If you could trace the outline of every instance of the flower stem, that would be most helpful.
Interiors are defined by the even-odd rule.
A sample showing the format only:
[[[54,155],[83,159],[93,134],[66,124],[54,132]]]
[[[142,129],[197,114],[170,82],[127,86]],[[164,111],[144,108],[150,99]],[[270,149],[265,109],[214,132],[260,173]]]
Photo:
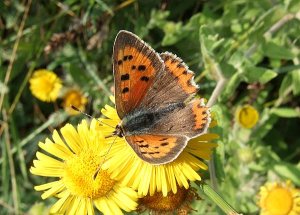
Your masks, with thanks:
[[[221,210],[227,214],[234,215],[238,215],[239,213],[234,210],[233,207],[228,204],[215,190],[206,183],[204,182],[203,181],[200,185],[200,187],[204,194],[210,198],[215,204],[219,206]]]

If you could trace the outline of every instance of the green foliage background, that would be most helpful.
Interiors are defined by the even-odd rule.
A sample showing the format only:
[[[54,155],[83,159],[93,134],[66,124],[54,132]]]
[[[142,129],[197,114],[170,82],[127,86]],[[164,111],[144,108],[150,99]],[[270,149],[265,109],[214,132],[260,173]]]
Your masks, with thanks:
[[[222,197],[238,211],[245,214],[257,214],[260,209],[256,206],[258,189],[267,181],[291,180],[295,186],[300,186],[300,135],[300,111],[299,107],[300,99],[300,0],[232,0],[186,1],[176,0],[104,1],[98,0],[34,1],[30,4],[26,1],[15,1],[5,0],[0,2],[0,91],[2,100],[1,107],[0,136],[1,140],[0,210],[1,214],[13,213],[17,210],[21,213],[38,210],[42,211],[53,203],[54,199],[42,201],[39,193],[33,190],[34,185],[45,183],[44,179],[30,175],[28,170],[32,164],[37,148],[38,141],[50,136],[52,130],[60,127],[69,122],[75,125],[84,117],[80,115],[75,117],[67,117],[62,108],[60,99],[55,103],[43,103],[34,98],[28,88],[28,81],[33,71],[39,68],[45,68],[55,71],[64,81],[65,87],[78,87],[90,98],[86,111],[94,116],[100,116],[100,110],[109,100],[113,83],[111,59],[114,38],[120,29],[128,30],[140,36],[158,52],[169,51],[179,55],[196,75],[196,81],[200,86],[200,95],[209,99],[218,82],[218,74],[224,75],[224,88],[219,92],[217,101],[213,108],[219,126],[210,130],[220,135],[219,144],[213,159],[217,177],[217,188]],[[243,104],[251,104],[259,111],[260,117],[257,126],[251,129],[243,129],[234,121],[234,111]],[[219,208],[204,195],[200,193],[203,200],[193,203],[193,208],[199,210],[194,214],[222,214]],[[209,174],[203,176],[209,184]],[[24,15],[29,8],[28,16],[24,19]],[[26,23],[22,29],[23,18]],[[38,202],[44,203],[34,206]]]

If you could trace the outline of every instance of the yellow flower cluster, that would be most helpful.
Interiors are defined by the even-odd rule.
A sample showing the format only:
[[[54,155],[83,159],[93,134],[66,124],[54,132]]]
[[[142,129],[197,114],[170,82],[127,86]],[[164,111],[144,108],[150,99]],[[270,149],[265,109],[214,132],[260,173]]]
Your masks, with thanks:
[[[60,78],[54,73],[51,71],[45,69],[41,69],[34,72],[33,75],[29,81],[30,85],[30,89],[33,95],[40,100],[46,102],[52,102],[56,100],[58,96],[59,92],[62,87],[62,82]]]
[[[252,106],[250,105],[244,105],[244,106],[237,108],[235,116],[236,117],[236,121],[243,127],[249,129],[253,128],[257,123],[259,119],[259,115],[258,111]]]
[[[44,69],[40,69],[35,71],[29,81],[30,87],[29,87],[32,94],[34,96],[38,99],[44,102],[55,102],[59,96],[62,91],[62,80],[52,71]],[[72,109],[71,106],[74,106],[83,111],[85,110],[85,106],[87,103],[87,98],[83,95],[81,91],[75,88],[66,89],[63,97],[63,101],[62,105],[66,112],[70,115],[75,115],[80,113]]]
[[[124,138],[115,137],[105,138],[119,122],[119,118],[115,109],[107,105],[102,111],[107,119],[100,119],[104,125],[93,119],[89,126],[85,120],[75,128],[69,123],[58,131],[53,132],[52,138],[39,143],[39,148],[48,153],[37,152],[37,158],[30,170],[32,174],[41,176],[54,178],[54,181],[34,187],[39,191],[43,191],[42,198],[44,199],[53,196],[60,199],[50,208],[50,214],[94,214],[94,207],[105,214],[123,214],[122,210],[127,211],[137,210],[137,199],[145,196],[143,206],[151,205],[151,196],[158,195],[163,202],[162,207],[186,211],[192,210],[187,204],[197,198],[189,187],[189,181],[201,180],[198,170],[207,170],[207,165],[202,161],[210,159],[211,151],[217,144],[210,142],[219,136],[212,134],[205,134],[191,140],[179,157],[170,163],[161,165],[152,165],[140,159],[126,142]],[[151,212],[160,211],[163,209],[153,207]],[[171,195],[173,201],[169,201]]]
[[[259,205],[261,209],[260,214],[263,215],[300,215],[300,190],[293,187],[290,181],[284,182],[286,183],[280,182],[269,182],[260,188],[259,199]]]

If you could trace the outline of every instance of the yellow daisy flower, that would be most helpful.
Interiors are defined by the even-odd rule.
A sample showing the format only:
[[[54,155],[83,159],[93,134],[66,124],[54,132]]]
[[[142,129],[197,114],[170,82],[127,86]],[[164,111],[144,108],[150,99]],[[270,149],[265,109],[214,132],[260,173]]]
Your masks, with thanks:
[[[52,102],[56,100],[58,96],[60,90],[62,86],[61,79],[53,72],[45,69],[41,69],[35,71],[29,81],[31,93],[37,98],[42,101],[47,102]]]
[[[294,188],[289,181],[285,183],[280,183],[276,182],[272,183],[268,183],[260,188],[259,199],[259,206],[261,209],[260,215],[300,215],[300,190]]]
[[[97,170],[102,163],[109,146],[104,144],[104,138],[99,129],[99,124],[96,120],[92,120],[90,128],[84,119],[77,127],[77,131],[70,123],[60,129],[60,134],[55,130],[52,135],[53,141],[47,138],[44,143],[40,142],[39,147],[47,153],[37,152],[37,160],[33,161],[33,167],[31,167],[30,172],[35,175],[55,178],[55,181],[34,187],[38,191],[44,191],[41,198],[45,199],[55,195],[59,200],[50,208],[50,213],[59,214],[94,214],[94,206],[100,211],[105,214],[122,214],[121,209],[128,211],[135,210],[137,205],[137,193],[131,188],[125,186],[116,180],[111,179],[110,174],[107,170],[102,169],[96,174]]]
[[[107,138],[107,143],[114,143],[110,152],[107,156],[109,158],[104,167],[105,168],[109,167],[108,171],[115,180],[120,180],[122,184],[132,187],[137,190],[139,195],[147,195],[149,192],[151,196],[156,192],[162,192],[165,197],[171,189],[175,194],[178,191],[177,184],[181,187],[185,187],[187,189],[189,186],[189,181],[201,180],[201,178],[197,171],[201,169],[206,170],[208,169],[207,165],[202,161],[204,159],[209,160],[212,150],[217,144],[209,142],[219,137],[215,134],[204,134],[194,139],[190,140],[187,146],[179,156],[173,161],[169,163],[161,165],[152,165],[140,159],[128,144],[124,138],[115,137]],[[102,130],[105,136],[109,136],[113,132],[115,127],[120,121],[116,111],[113,107],[106,105],[102,112],[108,119],[101,119],[106,125],[102,126]]]
[[[86,97],[80,91],[76,89],[69,89],[65,94],[63,98],[63,103],[62,105],[67,113],[71,115],[76,115],[80,113],[80,112],[76,111],[70,107],[72,106],[72,105],[84,112],[85,110],[85,105],[86,105],[88,101]]]
[[[258,112],[253,106],[249,105],[244,105],[244,106],[237,108],[235,115],[236,115],[236,121],[243,127],[249,129],[254,127],[257,123],[259,119],[259,114]]]
[[[149,211],[149,214],[158,215],[173,215],[174,213],[179,214],[188,214],[192,211],[197,211],[193,209],[192,209],[191,205],[194,200],[199,200],[200,198],[197,193],[195,189],[191,187],[188,189],[178,187],[177,193],[175,194],[172,192],[168,192],[167,196],[163,196],[161,192],[155,192],[153,196],[148,195],[143,197],[139,199],[139,202],[138,211],[142,212],[147,211]]]

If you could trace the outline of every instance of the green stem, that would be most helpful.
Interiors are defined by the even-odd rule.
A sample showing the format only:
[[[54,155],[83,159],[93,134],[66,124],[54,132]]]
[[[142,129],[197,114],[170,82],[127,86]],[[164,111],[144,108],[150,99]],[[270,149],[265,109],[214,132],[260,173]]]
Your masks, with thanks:
[[[18,143],[21,148],[28,144],[32,140],[39,134],[50,126],[54,126],[54,127],[65,121],[68,115],[64,112],[63,111],[61,112],[56,112],[51,115],[45,123],[44,123],[30,134],[19,143]],[[11,156],[12,155],[17,152],[17,148],[15,145],[10,152]],[[1,165],[3,161],[4,162],[3,158],[0,159],[0,163]]]
[[[203,181],[200,185],[200,187],[204,194],[210,198],[215,204],[219,206],[222,211],[227,214],[234,215],[238,215],[239,213],[234,210],[233,207],[228,204],[214,189],[204,182]]]
[[[79,57],[82,63],[86,69],[87,73],[95,82],[102,90],[103,88],[104,93],[108,96],[112,95],[110,91],[103,82],[98,76],[96,73],[95,68],[91,66],[87,59],[86,55],[82,49],[80,47],[79,50]]]

